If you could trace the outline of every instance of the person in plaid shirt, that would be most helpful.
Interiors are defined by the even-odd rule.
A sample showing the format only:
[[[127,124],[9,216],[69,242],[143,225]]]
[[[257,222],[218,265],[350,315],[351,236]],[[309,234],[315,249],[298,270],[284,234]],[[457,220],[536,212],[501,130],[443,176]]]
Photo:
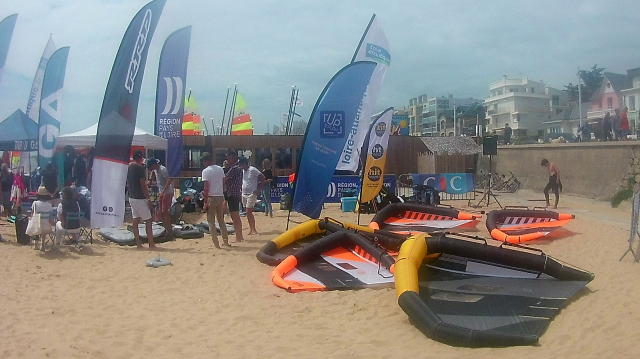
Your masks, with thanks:
[[[226,157],[228,164],[230,167],[225,176],[227,188],[226,200],[228,204],[229,212],[232,219],[236,237],[236,242],[240,242],[244,241],[242,230],[242,224],[239,211],[239,206],[241,202],[242,196],[243,170],[238,162],[238,157],[237,152],[229,150]]]

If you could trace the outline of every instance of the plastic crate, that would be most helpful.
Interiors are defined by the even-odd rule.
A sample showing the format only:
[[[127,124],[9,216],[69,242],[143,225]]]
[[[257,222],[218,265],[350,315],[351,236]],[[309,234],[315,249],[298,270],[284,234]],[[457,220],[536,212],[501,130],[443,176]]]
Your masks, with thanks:
[[[341,197],[341,208],[343,212],[355,212],[357,201],[357,197]]]

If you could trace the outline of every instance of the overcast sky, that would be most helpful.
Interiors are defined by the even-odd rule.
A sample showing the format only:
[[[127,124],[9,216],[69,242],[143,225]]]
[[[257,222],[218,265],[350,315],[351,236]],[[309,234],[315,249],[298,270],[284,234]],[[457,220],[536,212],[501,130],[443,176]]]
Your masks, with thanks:
[[[237,83],[253,118],[256,133],[265,133],[268,125],[279,124],[281,112],[287,112],[292,84],[299,88],[305,105],[298,111],[307,121],[317,98],[329,79],[350,60],[372,15],[376,14],[390,44],[391,63],[376,105],[377,109],[407,106],[410,98],[422,95],[486,98],[490,84],[506,75],[510,78],[529,77],[559,89],[570,82],[577,83],[577,68],[587,69],[596,64],[610,72],[626,73],[627,69],[640,67],[640,16],[638,1],[539,1],[449,1],[413,0],[409,1],[347,0],[300,1],[286,0],[168,0],[152,41],[146,67],[136,125],[148,131],[153,131],[155,91],[159,54],[166,36],[184,26],[193,25],[187,82],[211,131],[211,117],[218,125],[221,120],[228,86]],[[0,0],[0,18],[19,13],[0,87],[0,119],[4,119],[18,108],[25,111],[34,74],[50,33],[58,47],[71,46],[65,80],[61,132],[68,133],[88,127],[98,120],[105,89],[117,50],[128,23],[147,0]]]

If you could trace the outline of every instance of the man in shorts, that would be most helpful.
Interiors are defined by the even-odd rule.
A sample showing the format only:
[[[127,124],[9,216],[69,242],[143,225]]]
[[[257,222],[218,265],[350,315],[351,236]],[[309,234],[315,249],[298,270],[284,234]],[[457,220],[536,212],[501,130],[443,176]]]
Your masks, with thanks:
[[[158,199],[159,209],[165,230],[167,235],[172,235],[171,220],[169,212],[173,201],[174,193],[174,189],[171,178],[166,167],[160,164],[158,159],[152,158],[147,160],[147,169],[153,170],[158,188]]]
[[[145,169],[143,165],[144,156],[142,150],[136,150],[133,155],[133,162],[128,166],[127,180],[127,184],[129,192],[129,202],[131,207],[133,220],[132,227],[137,246],[139,249],[143,248],[140,239],[138,228],[141,221],[145,222],[148,241],[150,250],[161,250],[154,244],[153,237],[151,215],[150,208],[151,202],[146,182],[146,176]]]
[[[246,210],[246,215],[250,228],[249,235],[258,234],[255,225],[255,218],[253,214],[255,204],[258,196],[261,192],[266,182],[265,176],[257,168],[250,166],[247,158],[243,157],[238,160],[243,171],[242,198],[242,202]]]
[[[240,242],[244,241],[242,230],[242,222],[240,218],[239,210],[242,194],[243,171],[238,162],[238,154],[234,151],[228,151],[226,155],[229,168],[225,175],[227,192],[226,197],[230,215],[232,219],[236,237],[236,242]]]

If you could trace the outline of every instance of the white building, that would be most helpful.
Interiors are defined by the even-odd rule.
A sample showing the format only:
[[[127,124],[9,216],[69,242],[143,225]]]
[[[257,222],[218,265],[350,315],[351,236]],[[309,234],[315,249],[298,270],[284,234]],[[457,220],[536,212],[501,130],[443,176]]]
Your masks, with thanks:
[[[640,68],[634,68],[636,69],[627,70],[627,75],[630,79],[631,88],[630,88],[619,91],[623,97],[622,101],[623,103],[622,107],[628,107],[628,118],[630,126],[630,130],[632,134],[635,134],[640,124],[640,118],[639,114],[640,104]]]
[[[564,91],[552,88],[541,82],[532,81],[526,78],[516,79],[508,79],[505,75],[502,80],[490,84],[490,97],[486,98],[484,102],[486,110],[486,121],[487,131],[493,131],[501,134],[507,122],[511,125],[514,137],[529,136],[543,136],[546,127],[544,123],[568,107],[568,94]]]

